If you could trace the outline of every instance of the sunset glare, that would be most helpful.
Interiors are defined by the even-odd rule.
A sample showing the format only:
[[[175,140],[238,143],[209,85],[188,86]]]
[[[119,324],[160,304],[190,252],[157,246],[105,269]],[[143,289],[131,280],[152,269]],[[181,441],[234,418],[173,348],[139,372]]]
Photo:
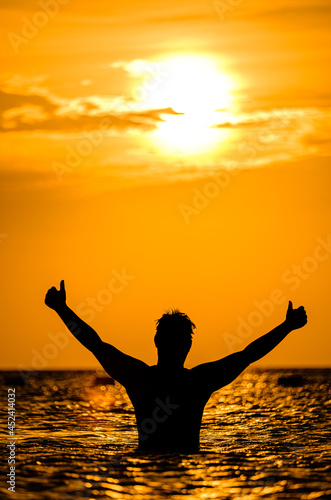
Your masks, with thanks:
[[[221,119],[231,116],[234,97],[233,92],[236,88],[234,79],[217,68],[217,60],[206,56],[184,55],[180,54],[149,65],[142,60],[130,65],[131,71],[145,78],[142,85],[142,90],[148,89],[148,94],[146,98],[139,102],[139,108],[152,109],[170,108],[176,113],[172,114],[160,114],[162,121],[158,124],[157,128],[151,135],[151,139],[164,152],[190,155],[209,152],[218,141],[224,140],[227,135],[225,131],[220,132],[212,128]]]

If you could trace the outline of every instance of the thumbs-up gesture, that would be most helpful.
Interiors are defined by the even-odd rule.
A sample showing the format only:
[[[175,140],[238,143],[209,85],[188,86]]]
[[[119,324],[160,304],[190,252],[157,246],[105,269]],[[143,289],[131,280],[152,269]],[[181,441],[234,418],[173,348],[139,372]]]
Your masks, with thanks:
[[[50,288],[46,294],[45,299],[45,304],[52,309],[56,310],[62,306],[65,305],[66,301],[66,293],[65,289],[64,280],[62,280],[60,284],[60,289],[58,290],[54,287]]]
[[[291,301],[289,301],[288,310],[287,309],[286,320],[287,324],[290,326],[291,330],[297,329],[303,327],[307,322],[307,315],[303,305],[296,309],[293,309],[293,305]]]

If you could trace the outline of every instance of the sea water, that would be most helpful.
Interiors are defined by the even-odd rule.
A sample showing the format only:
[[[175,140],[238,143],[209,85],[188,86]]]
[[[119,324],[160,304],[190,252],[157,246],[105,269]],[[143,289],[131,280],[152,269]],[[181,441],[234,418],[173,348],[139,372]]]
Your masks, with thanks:
[[[197,454],[161,454],[137,452],[138,441],[133,408],[122,386],[96,382],[97,373],[92,371],[48,371],[25,375],[26,385],[20,385],[13,373],[0,372],[2,412],[1,428],[4,446],[1,455],[1,482],[0,497],[4,499],[27,500],[47,499],[54,500],[118,499],[128,500],[171,499],[182,500],[211,499],[320,499],[331,498],[330,423],[331,396],[330,369],[280,370],[247,369],[236,381],[213,394],[205,408],[200,435],[201,450]],[[7,410],[8,389],[15,389],[15,449],[15,492],[9,490],[9,438]]]

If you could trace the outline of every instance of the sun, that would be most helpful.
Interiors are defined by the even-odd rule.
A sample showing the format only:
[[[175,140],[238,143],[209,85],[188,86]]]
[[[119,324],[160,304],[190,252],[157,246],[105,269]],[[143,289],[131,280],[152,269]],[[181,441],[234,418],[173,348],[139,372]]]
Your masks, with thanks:
[[[228,114],[232,104],[235,85],[234,79],[222,71],[215,60],[206,56],[182,55],[169,58],[160,63],[162,67],[162,76],[152,90],[148,92],[148,96],[144,103],[145,108],[154,109],[172,108],[175,113],[161,115],[162,120],[152,135],[154,143],[163,149],[180,154],[193,154],[202,153],[213,147],[220,139],[224,139],[226,131],[210,128],[221,120],[219,113]]]

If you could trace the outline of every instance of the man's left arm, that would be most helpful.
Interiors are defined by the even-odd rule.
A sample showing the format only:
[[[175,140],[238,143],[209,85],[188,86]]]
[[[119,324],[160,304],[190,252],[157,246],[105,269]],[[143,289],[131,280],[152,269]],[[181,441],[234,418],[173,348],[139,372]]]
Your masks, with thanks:
[[[307,322],[307,315],[303,305],[296,309],[294,309],[291,301],[289,303],[285,321],[274,329],[251,343],[243,351],[244,355],[250,363],[254,362],[262,358],[272,350],[293,330],[303,327]]]
[[[266,334],[251,343],[243,350],[232,354],[217,361],[201,364],[192,369],[192,374],[196,375],[198,381],[209,388],[211,393],[230,383],[238,377],[247,366],[263,357],[276,347],[291,331],[303,327],[307,322],[307,316],[305,310],[302,306],[297,309],[293,309],[292,302],[289,302],[286,318],[284,322]]]

